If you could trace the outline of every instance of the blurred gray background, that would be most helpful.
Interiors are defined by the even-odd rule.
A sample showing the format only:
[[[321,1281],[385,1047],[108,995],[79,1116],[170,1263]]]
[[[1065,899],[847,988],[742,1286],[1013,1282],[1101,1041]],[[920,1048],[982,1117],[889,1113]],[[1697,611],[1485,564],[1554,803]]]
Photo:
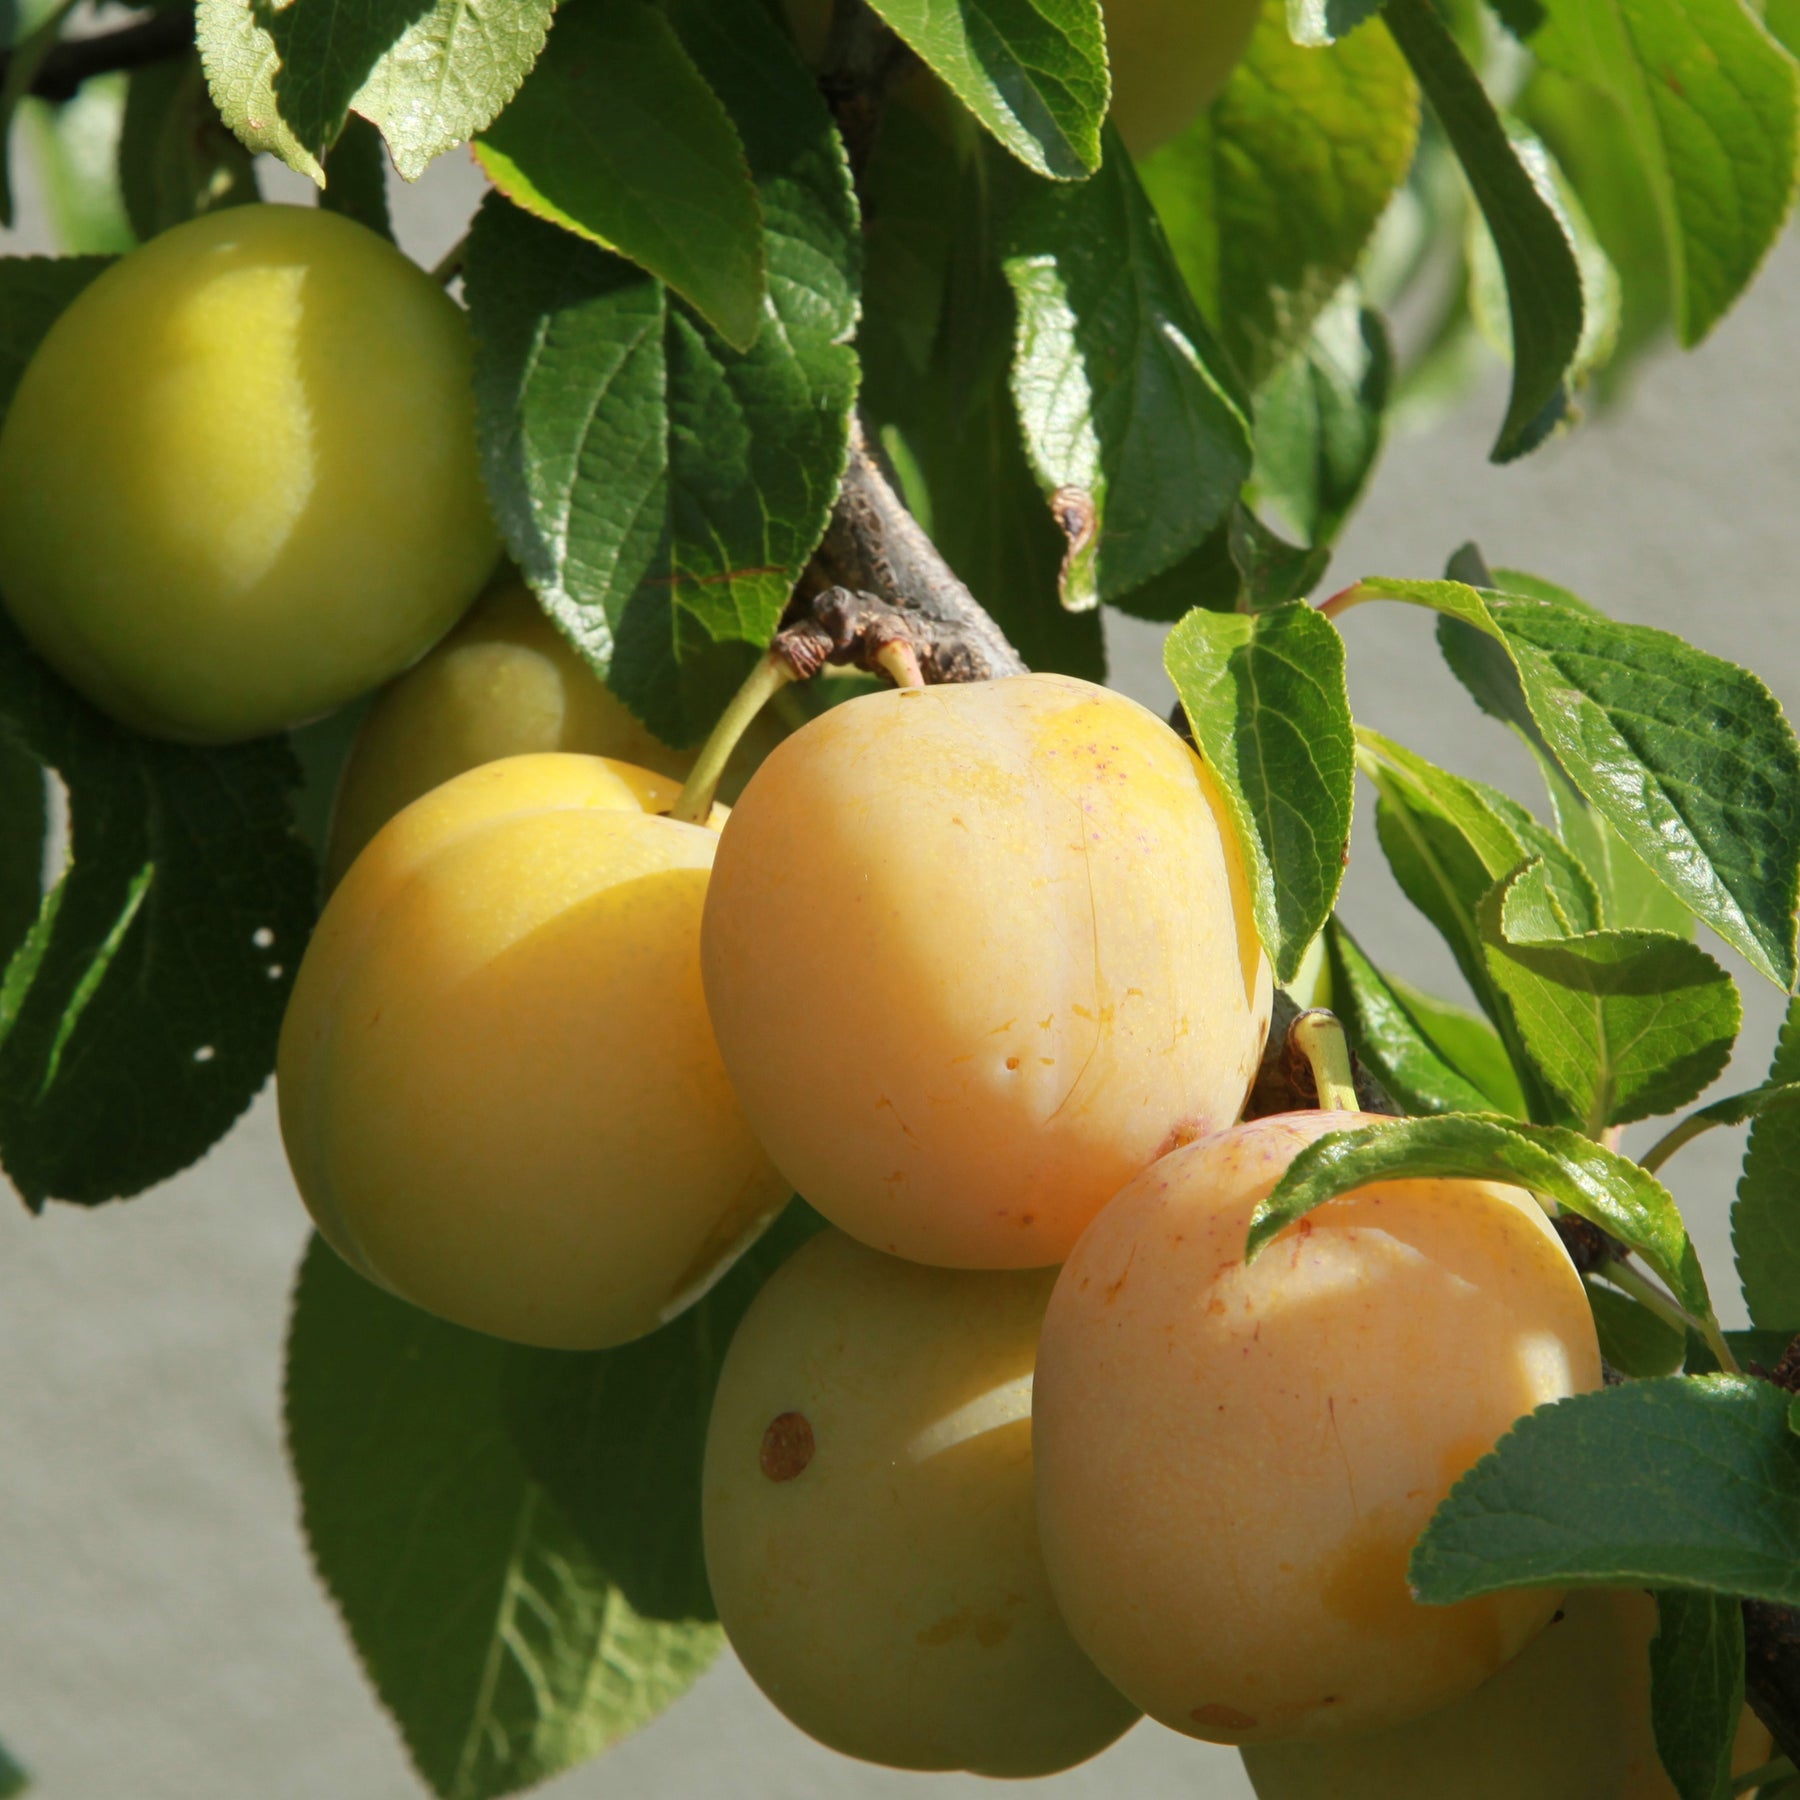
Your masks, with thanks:
[[[422,1793],[309,1567],[279,1440],[280,1367],[288,1288],[307,1232],[266,1095],[205,1163],[160,1191],[94,1211],[0,1205],[0,1422],[5,1449],[0,1488],[0,1738],[33,1769],[45,1800],[407,1800]],[[1800,303],[1800,248],[1788,241],[1748,298],[1698,353],[1655,360],[1627,404],[1513,468],[1484,462],[1503,396],[1497,380],[1435,433],[1393,444],[1332,571],[1333,586],[1367,573],[1435,576],[1456,544],[1472,536],[1495,561],[1544,573],[1622,618],[1664,626],[1757,669],[1792,713],[1800,699],[1800,635],[1793,568],[1800,417],[1792,344]],[[605,1759],[539,1791],[558,1800],[686,1800],[695,1794],[814,1800],[982,1790],[975,1778],[911,1776],[861,1767],[807,1742],[775,1715],[727,1655],[682,1704]],[[1345,617],[1357,714],[1449,766],[1540,801],[1528,760],[1501,728],[1477,716],[1438,661],[1429,617],[1411,608],[1364,606]],[[1046,1800],[1241,1800],[1250,1793],[1235,1757],[1145,1724],[1085,1768],[1035,1786]],[[1446,994],[1461,991],[1448,954],[1398,896],[1361,821],[1345,901],[1346,917],[1375,958]],[[1692,1221],[1728,1324],[1743,1322],[1731,1279],[1727,1215],[1739,1151],[1737,1133],[1715,1133],[1684,1152],[1667,1172]],[[402,245],[429,267],[458,236],[480,190],[472,164],[453,154],[395,201]],[[1113,634],[1115,683],[1161,710],[1168,705],[1157,629],[1123,620]],[[1747,997],[1747,1027],[1722,1091],[1761,1079],[1779,1019],[1779,998],[1734,963]],[[6,254],[52,247],[29,191],[19,226],[0,246]],[[279,168],[265,173],[270,198],[304,199],[304,185]]]

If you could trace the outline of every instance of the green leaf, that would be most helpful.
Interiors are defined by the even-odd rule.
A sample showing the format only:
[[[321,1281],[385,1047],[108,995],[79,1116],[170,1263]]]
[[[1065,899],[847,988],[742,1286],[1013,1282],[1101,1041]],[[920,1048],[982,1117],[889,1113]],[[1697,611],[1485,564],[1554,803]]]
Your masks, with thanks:
[[[35,1210],[49,1197],[92,1203],[139,1191],[185,1168],[223,1135],[271,1071],[286,996],[312,924],[315,869],[309,852],[288,832],[288,804],[299,773],[279,739],[206,752],[144,738],[113,725],[53,676],[0,617],[0,740],[59,774],[69,794],[71,863],[8,966],[0,992],[0,1158],[21,1195]]]
[[[1466,1111],[1493,1111],[1524,1116],[1524,1098],[1500,1039],[1484,1018],[1424,995],[1376,969],[1341,922],[1334,920],[1328,929],[1332,1006],[1343,1020],[1357,1054],[1370,1066],[1389,1094],[1411,1115]]]
[[[1276,505],[1311,545],[1329,544],[1338,534],[1363,493],[1381,449],[1395,362],[1385,323],[1376,311],[1360,305],[1354,288],[1350,285],[1318,317],[1312,335],[1299,352],[1270,379],[1256,403],[1254,492],[1260,501]]]
[[[1454,1486],[1415,1548],[1409,1569],[1412,1587],[1427,1604],[1447,1604],[1502,1589],[1570,1584],[1678,1588],[1800,1604],[1800,1443],[1786,1430],[1787,1395],[1764,1381],[1712,1374],[1632,1382],[1564,1399],[1528,1415]]]
[[[1515,667],[1532,720],[1579,792],[1684,905],[1784,990],[1795,981],[1794,915],[1800,892],[1800,748],[1774,697],[1756,676],[1658,629],[1615,622],[1580,606],[1531,595],[1477,589],[1458,583],[1379,579],[1360,583],[1357,594],[1425,605],[1470,624],[1499,643]]]
[[[1330,563],[1329,549],[1321,547],[1302,547],[1289,544],[1241,503],[1234,508],[1227,527],[1227,543],[1230,559],[1240,577],[1239,589],[1246,610],[1259,611],[1307,596],[1316,588]],[[1235,598],[1232,606],[1214,610],[1235,610]]]
[[[954,5],[932,0],[871,0],[875,10],[944,82],[1008,151],[1036,173],[1060,180],[1080,179],[1102,165],[1101,127],[1111,98],[1098,0],[958,0]]]
[[[515,93],[543,47],[554,0],[346,0],[289,0],[279,9],[263,0],[198,0],[196,23],[199,49],[214,101],[227,124],[250,149],[275,155],[302,174],[323,182],[323,162],[352,111],[379,127],[401,175],[414,180],[435,156],[467,140],[491,122]]]
[[[1800,1080],[1800,999],[1790,1000],[1761,1104],[1751,1128],[1732,1213],[1732,1231],[1737,1269],[1751,1320],[1759,1327],[1800,1332],[1800,1197],[1793,1174],[1800,1165],[1800,1102],[1794,1087]]]
[[[645,1470],[664,1474],[654,1453],[617,1458],[618,1401],[632,1408],[629,1387],[612,1391],[596,1358],[524,1350],[438,1320],[364,1281],[315,1237],[299,1273],[288,1344],[285,1396],[287,1442],[313,1562],[340,1611],[371,1683],[396,1720],[419,1774],[443,1800],[481,1800],[530,1786],[598,1753],[666,1708],[706,1669],[723,1643],[695,1568],[698,1450],[691,1458],[694,1491],[638,1486]],[[656,1335],[619,1374],[656,1382],[681,1410],[658,1421],[664,1442],[697,1440],[728,1327],[712,1342],[712,1313],[697,1309]],[[578,1467],[587,1479],[546,1481],[514,1437],[516,1419],[533,1454],[542,1455],[546,1407],[554,1414],[556,1474]]]
[[[1447,1114],[1436,1117],[1397,1120],[1329,1134],[1304,1149],[1253,1214],[1246,1251],[1253,1256],[1281,1231],[1323,1202],[1370,1182],[1410,1178],[1482,1179],[1519,1184],[1602,1227],[1644,1259],[1695,1317],[1711,1317],[1704,1278],[1673,1199],[1656,1180],[1636,1164],[1567,1128],[1537,1126],[1488,1115]]]
[[[34,757],[0,736],[0,970],[6,963],[38,917],[42,900],[43,874],[49,819],[45,773]]]
[[[1344,642],[1328,620],[1302,602],[1251,614],[1194,611],[1173,628],[1165,645],[1164,662],[1192,726],[1196,742],[1216,778],[1251,878],[1257,928],[1281,984],[1292,979],[1309,944],[1326,924],[1341,883],[1354,803],[1354,739],[1344,674]]]
[[[1686,1350],[1686,1335],[1637,1301],[1591,1279],[1583,1278],[1592,1310],[1601,1352],[1607,1364],[1628,1377],[1641,1378],[1670,1375],[1682,1369]]]
[[[1493,238],[1506,281],[1513,346],[1512,387],[1506,414],[1492,452],[1494,461],[1507,462],[1537,446],[1560,419],[1567,405],[1565,377],[1582,342],[1584,313],[1580,270],[1563,224],[1532,173],[1521,160],[1481,83],[1429,0],[1388,0],[1384,15],[1456,153]]]
[[[341,214],[393,241],[393,229],[388,205],[386,176],[391,162],[379,132],[368,122],[352,114],[326,160],[326,184],[319,196],[319,206]]]
[[[1744,1703],[1744,1636],[1741,1606],[1733,1596],[1665,1588],[1657,1594],[1658,1628],[1650,1646],[1652,1716],[1659,1758],[1681,1800],[1729,1800],[1732,1793],[1732,1749]]]
[[[34,0],[14,23],[12,41],[7,45],[4,70],[0,72],[0,224],[10,228],[17,224],[13,197],[12,150],[15,140],[14,119],[38,75],[46,56],[58,40],[64,19],[73,8],[76,0],[52,0],[46,5]]]
[[[761,213],[737,130],[663,14],[643,0],[564,0],[543,54],[510,105],[476,142],[476,159],[498,188],[517,205],[640,264],[688,300],[732,347],[746,350],[762,323],[768,287]]]
[[[1650,932],[1567,931],[1548,892],[1543,862],[1533,861],[1492,891],[1477,910],[1491,972],[1509,1000],[1524,1043],[1534,1063],[1597,1137],[1605,1128],[1672,1111],[1695,1097],[1725,1070],[1741,1021],[1741,1005],[1735,984],[1720,965],[1687,940]]]
[[[1300,46],[1324,45],[1344,36],[1380,9],[1381,0],[1286,0],[1286,14],[1293,41]]]
[[[769,319],[749,352],[737,353],[673,301],[658,281],[596,247],[490,196],[472,230],[464,277],[476,342],[476,403],[490,495],[510,549],[560,627],[646,723],[667,741],[684,742],[710,723],[744,667],[730,647],[766,643],[827,520],[844,464],[857,370],[848,341],[856,318],[857,220],[841,146],[822,103],[782,34],[758,9],[715,0],[687,0],[671,10],[687,51],[736,119],[760,191],[770,274]]]
[[[1122,143],[1112,134],[1103,168],[1078,186],[1038,181],[1021,173],[1010,182],[1003,223],[1005,272],[1018,307],[1012,389],[1037,478],[1070,542],[1061,582],[1063,604],[1080,611],[1127,593],[1192,553],[1226,515],[1250,469],[1248,400],[1188,292]]]
[[[72,99],[55,105],[32,96],[21,103],[17,123],[20,136],[30,145],[37,186],[59,247],[72,254],[117,254],[136,247],[120,189],[120,150],[127,89],[126,76],[117,72],[85,80]]]
[[[1532,51],[1546,66],[1591,84],[1615,104],[1626,138],[1655,195],[1669,253],[1676,325],[1683,344],[1694,345],[1719,321],[1754,275],[1786,219],[1794,192],[1796,151],[1800,138],[1800,95],[1794,62],[1741,0],[1541,0],[1543,23],[1529,38]]]
[[[220,206],[250,202],[258,197],[251,157],[220,118],[210,96],[197,52],[148,64],[130,73],[117,156],[119,183],[132,232],[144,241],[176,224]]]
[[[884,193],[905,185],[916,208],[938,207],[945,225],[943,283],[928,342],[914,319],[909,345],[901,343],[891,313],[887,330],[870,346],[865,406],[879,428],[904,442],[929,499],[932,540],[1031,667],[1105,680],[1105,655],[1100,612],[1071,613],[1060,604],[1059,583],[1066,542],[1046,506],[1027,457],[1009,383],[1016,313],[998,256],[999,196],[1013,176],[999,149],[977,137],[961,155],[940,142],[939,154],[904,163],[898,155],[885,164]],[[872,167],[883,163],[883,134]]]
[[[27,1791],[31,1785],[29,1774],[6,1750],[4,1746],[0,1746],[0,1800],[13,1800]]]
[[[1378,23],[1329,48],[1302,48],[1289,35],[1280,0],[1266,0],[1256,34],[1220,98],[1192,126],[1146,161],[1142,177],[1197,301],[1252,386],[1259,387],[1306,343],[1314,321],[1341,289],[1413,159],[1419,124],[1418,86],[1387,29]]]

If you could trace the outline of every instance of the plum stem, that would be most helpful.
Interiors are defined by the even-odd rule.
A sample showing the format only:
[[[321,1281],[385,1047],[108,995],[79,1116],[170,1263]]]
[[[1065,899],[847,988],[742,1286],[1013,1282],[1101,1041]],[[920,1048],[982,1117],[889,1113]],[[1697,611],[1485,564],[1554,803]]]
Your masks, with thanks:
[[[706,740],[669,816],[684,823],[701,824],[710,816],[716,792],[726,764],[743,735],[762,707],[797,674],[791,664],[777,653],[763,655],[729,703]]]
[[[1358,1112],[1354,1071],[1343,1027],[1335,1015],[1321,1007],[1300,1013],[1289,1028],[1289,1043],[1297,1047],[1313,1073],[1320,1110]]]

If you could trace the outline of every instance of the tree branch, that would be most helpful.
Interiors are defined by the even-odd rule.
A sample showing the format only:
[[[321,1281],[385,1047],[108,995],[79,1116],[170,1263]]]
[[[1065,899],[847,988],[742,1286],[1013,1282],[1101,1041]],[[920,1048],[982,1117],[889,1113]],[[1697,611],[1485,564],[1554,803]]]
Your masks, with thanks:
[[[919,60],[865,0],[834,0],[831,22],[818,83],[845,142],[853,174],[860,182],[895,80]]]
[[[804,677],[827,662],[848,663],[874,672],[883,647],[898,642],[911,648],[927,683],[963,682],[1026,673],[1026,665],[905,507],[877,463],[858,422],[853,420],[848,464],[826,534],[803,575],[772,646]]]
[[[191,10],[180,9],[157,13],[148,19],[110,32],[58,41],[46,53],[28,89],[36,97],[59,103],[72,99],[87,79],[102,74],[139,68],[183,53],[194,40],[194,18]],[[0,68],[15,54],[15,50],[0,58]]]

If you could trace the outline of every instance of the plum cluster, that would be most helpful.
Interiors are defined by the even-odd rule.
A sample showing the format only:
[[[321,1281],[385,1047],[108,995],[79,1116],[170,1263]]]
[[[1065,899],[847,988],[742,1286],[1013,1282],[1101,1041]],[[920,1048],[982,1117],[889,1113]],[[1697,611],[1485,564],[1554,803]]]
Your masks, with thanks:
[[[281,1126],[298,1188],[326,1240],[371,1281],[458,1324],[532,1345],[595,1350],[647,1335],[703,1294],[797,1191],[830,1221],[767,1282],[726,1355],[705,1450],[705,1559],[722,1624],[751,1676],[796,1725],[846,1754],[901,1767],[1031,1777],[1078,1764],[1148,1715],[1182,1734],[1238,1746],[1264,1796],[1666,1796],[1648,1725],[1644,1596],[1513,1592],[1432,1609],[1408,1591],[1408,1551],[1450,1485],[1524,1413],[1601,1380],[1584,1287],[1533,1197],[1478,1180],[1381,1182],[1322,1205],[1245,1262],[1249,1217],[1304,1146],[1362,1116],[1334,1110],[1239,1121],[1270,1024],[1271,979],[1223,801],[1202,758],[1150,712],[1098,686],[1055,675],[864,694],[741,744],[732,810],[673,817],[690,756],[658,743],[600,685],[505,570],[479,489],[463,318],[430,281],[372,234],[321,211],[248,206],[184,225],[101,276],[65,313],[26,372],[0,442],[0,559],[9,609],[48,659],[117,718],[164,735],[214,742],[287,727],[401,673],[370,710],[343,777],[327,860],[331,894],[294,986],[278,1054]]]

